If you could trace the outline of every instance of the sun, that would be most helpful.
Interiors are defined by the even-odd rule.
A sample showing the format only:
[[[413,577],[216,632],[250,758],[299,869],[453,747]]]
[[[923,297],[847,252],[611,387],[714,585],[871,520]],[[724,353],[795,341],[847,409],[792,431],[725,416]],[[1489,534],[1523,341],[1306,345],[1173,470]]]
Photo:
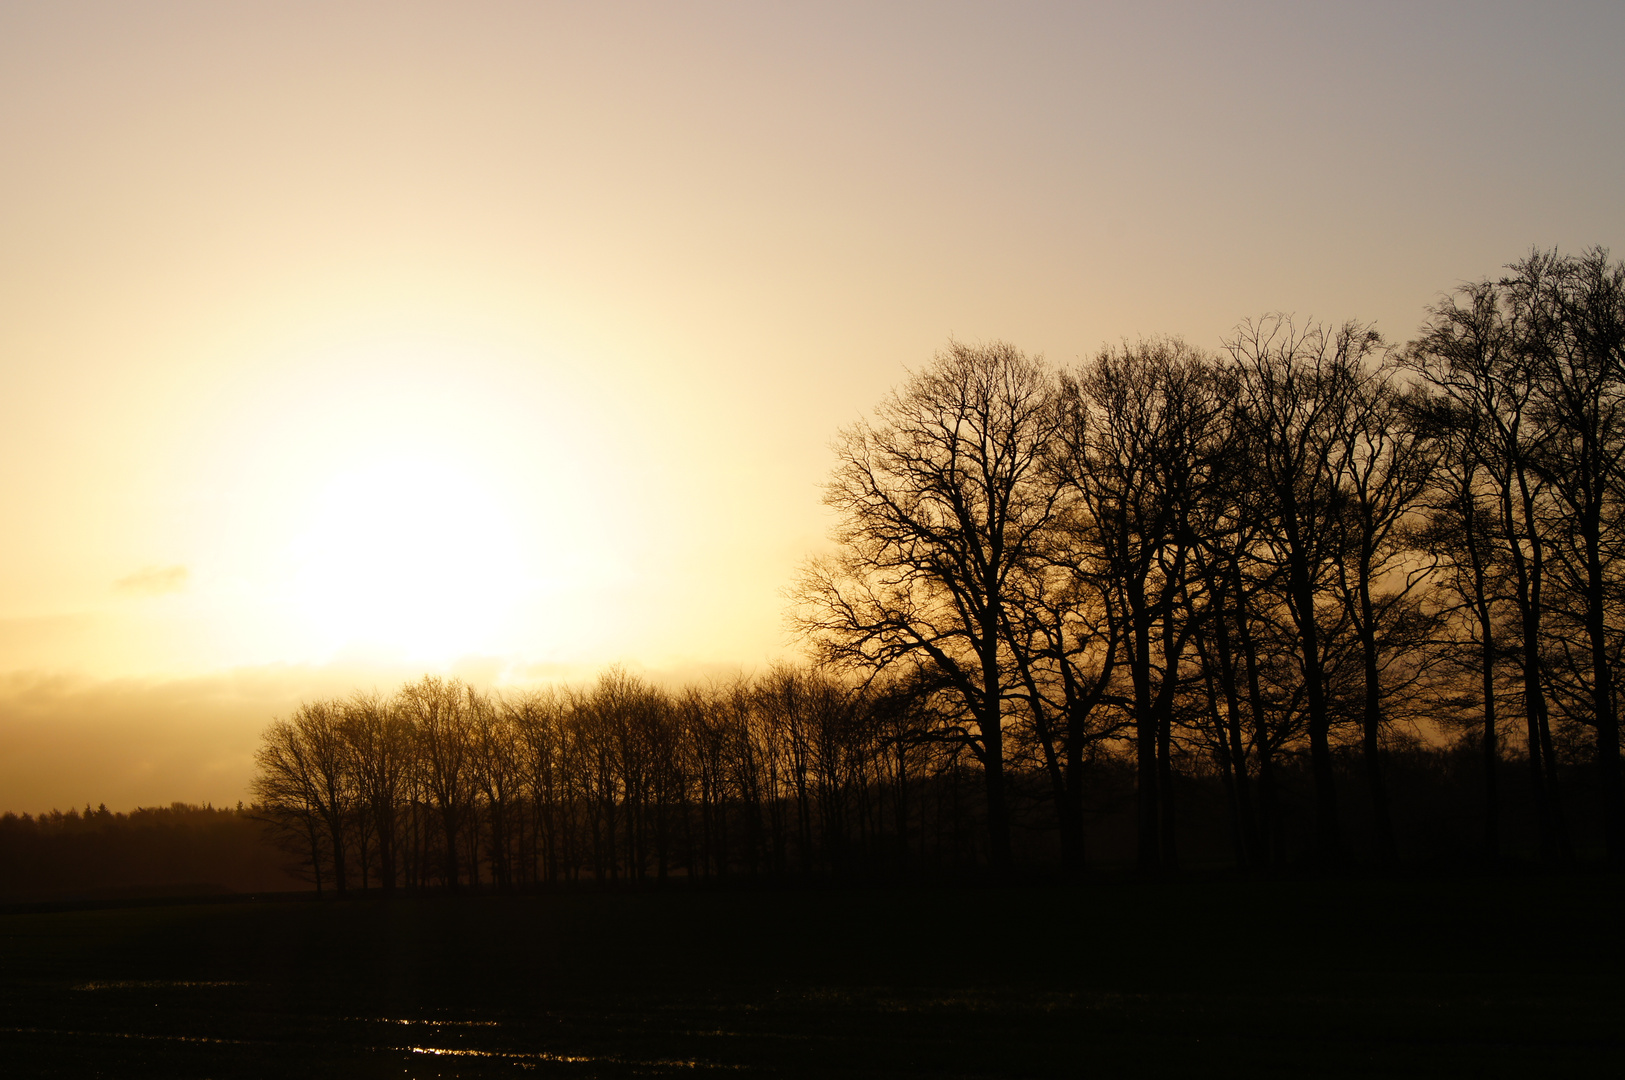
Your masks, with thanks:
[[[359,649],[414,661],[442,663],[491,648],[498,642],[526,582],[513,522],[481,474],[453,461],[399,454],[356,464],[332,474],[316,496],[305,526],[294,539],[293,605],[308,625],[307,633],[328,650]]]
[[[558,350],[521,348],[474,334],[365,328],[330,342],[300,338],[268,346],[255,371],[216,395],[219,405],[176,463],[197,470],[200,514],[191,535],[197,587],[190,652],[226,663],[352,664],[447,670],[468,659],[515,665],[568,662],[613,647],[627,635],[624,601],[642,576],[635,546],[649,531],[633,527],[651,504],[647,484],[629,499],[620,439],[613,439],[598,396]]]

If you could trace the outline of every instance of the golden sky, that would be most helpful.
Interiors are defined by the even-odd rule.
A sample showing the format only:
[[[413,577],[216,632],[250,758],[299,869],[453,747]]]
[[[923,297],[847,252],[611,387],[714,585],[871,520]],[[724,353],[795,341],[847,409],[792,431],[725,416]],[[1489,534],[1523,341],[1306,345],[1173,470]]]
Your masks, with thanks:
[[[258,727],[299,699],[437,669],[496,683],[582,675],[616,660],[658,674],[757,669],[788,652],[780,591],[830,527],[820,501],[830,438],[948,339],[1003,338],[1065,364],[1117,339],[1171,332],[1210,347],[1239,319],[1277,309],[1325,319],[1366,318],[1403,341],[1438,294],[1538,247],[1625,246],[1624,8],[1616,3],[1143,4],[839,3],[0,2],[0,798],[0,809],[240,798]]]

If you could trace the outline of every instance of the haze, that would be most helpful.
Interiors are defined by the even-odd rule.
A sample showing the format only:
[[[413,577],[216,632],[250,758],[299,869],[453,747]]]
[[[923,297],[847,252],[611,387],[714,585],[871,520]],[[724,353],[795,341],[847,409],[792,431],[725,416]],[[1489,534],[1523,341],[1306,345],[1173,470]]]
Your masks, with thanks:
[[[829,528],[820,500],[831,437],[949,339],[1002,339],[1065,363],[1116,340],[1165,332],[1211,347],[1241,318],[1277,309],[1334,321],[1358,316],[1404,341],[1439,294],[1537,247],[1625,246],[1625,78],[1617,59],[1625,12],[1616,4],[1158,4],[888,4],[0,3],[0,500],[0,809],[244,798],[257,731],[300,699],[447,670],[489,685],[584,676],[613,661],[661,675],[756,669],[797,649],[783,629],[781,589]]]

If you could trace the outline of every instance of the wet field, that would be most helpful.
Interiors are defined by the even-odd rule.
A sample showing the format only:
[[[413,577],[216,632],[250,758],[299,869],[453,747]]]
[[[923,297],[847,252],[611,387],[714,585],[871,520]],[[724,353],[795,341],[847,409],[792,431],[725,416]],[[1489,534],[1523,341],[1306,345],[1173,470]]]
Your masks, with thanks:
[[[1486,1076],[1612,1072],[1625,1048],[1625,933],[1619,918],[1625,886],[1618,877],[1426,881],[1219,881],[1062,887],[571,891],[539,896],[373,897],[337,902],[294,899],[13,911],[0,915],[0,1057],[6,1077],[398,1077],[751,1075],[770,1076],[1424,1076],[1469,1069]]]

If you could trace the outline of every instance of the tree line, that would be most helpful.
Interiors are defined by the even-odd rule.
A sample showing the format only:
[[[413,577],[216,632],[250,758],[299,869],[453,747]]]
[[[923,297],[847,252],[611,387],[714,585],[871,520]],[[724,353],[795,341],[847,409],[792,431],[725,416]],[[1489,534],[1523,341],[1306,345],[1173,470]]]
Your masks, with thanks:
[[[1194,813],[1216,818],[1239,865],[1399,859],[1423,818],[1395,811],[1396,791],[1448,790],[1489,858],[1513,851],[1560,863],[1593,854],[1625,863],[1616,684],[1625,627],[1619,512],[1625,504],[1625,267],[1597,248],[1575,257],[1537,252],[1435,304],[1416,340],[1395,346],[1366,324],[1304,325],[1280,315],[1242,324],[1215,353],[1163,338],[1106,348],[1086,363],[1058,369],[1005,343],[952,344],[840,437],[826,499],[839,516],[834,554],[807,564],[789,617],[816,661],[717,687],[664,690],[615,669],[592,687],[499,695],[428,677],[395,693],[310,703],[266,731],[255,794],[319,886],[529,884],[543,881],[981,866],[1003,871],[1040,853],[1074,872],[1087,864],[1105,821],[1128,810],[1136,860],[1147,871],[1177,865]],[[1459,783],[1464,754],[1477,758],[1471,791]]]
[[[1574,858],[1574,789],[1582,790],[1611,864],[1625,864],[1616,678],[1625,637],[1620,511],[1625,505],[1625,267],[1596,248],[1576,257],[1537,252],[1435,304],[1417,340],[1396,347],[1367,324],[1301,325],[1281,315],[1242,324],[1214,354],[1168,338],[1107,348],[1079,367],[1058,371],[1006,344],[952,345],[840,439],[826,502],[840,515],[839,552],[806,571],[794,617],[823,662],[853,671],[908,671],[950,702],[983,773],[990,862],[1011,862],[1010,767],[1042,771],[1069,866],[1082,864],[1084,761],[1103,747],[1134,762],[1139,865],[1150,870],[1176,862],[1175,774],[1211,766],[1223,782],[1242,863],[1263,864],[1285,858],[1279,788],[1284,760],[1305,762],[1311,783],[1315,858],[1334,864],[1348,857],[1339,757],[1359,769],[1377,860],[1393,862],[1399,851],[1384,768],[1397,732],[1420,725],[1474,740],[1482,757],[1482,842],[1491,856],[1501,850],[1503,763],[1521,762],[1541,858]]]
[[[862,872],[923,862],[946,869],[975,866],[976,782],[965,746],[915,694],[878,683],[859,685],[807,667],[780,666],[757,678],[670,692],[617,667],[588,687],[487,693],[457,680],[426,676],[387,696],[372,692],[307,703],[267,728],[257,755],[254,811],[272,824],[316,888],[519,886],[586,879],[599,881]]]

